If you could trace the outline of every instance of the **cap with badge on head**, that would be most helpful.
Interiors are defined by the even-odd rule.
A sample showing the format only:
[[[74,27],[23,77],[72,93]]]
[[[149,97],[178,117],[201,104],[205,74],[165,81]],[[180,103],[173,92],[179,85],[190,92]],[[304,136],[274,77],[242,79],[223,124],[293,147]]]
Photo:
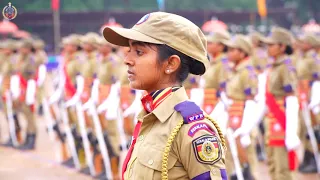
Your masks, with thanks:
[[[107,27],[103,30],[103,34],[106,40],[113,44],[121,46],[129,46],[129,39],[142,42],[157,44],[164,44],[196,60],[202,64],[202,68],[196,69],[197,68],[191,69],[190,73],[197,75],[204,74],[209,64],[209,61],[207,57],[207,44],[206,39],[200,28],[193,23],[187,19],[181,16],[169,13],[161,12],[154,12],[144,16],[130,29],[115,27]]]
[[[45,46],[45,44],[43,40],[39,39],[35,39],[33,42],[33,47],[36,49],[43,49]]]
[[[3,40],[5,41],[1,42],[1,48],[6,49],[15,50],[17,47],[17,42],[15,40],[9,39],[7,40]]]
[[[252,53],[253,46],[252,45],[252,44],[247,37],[241,34],[236,34],[231,40],[227,41],[225,41],[221,42],[227,46],[227,47],[240,49],[241,50],[249,55],[253,54]]]
[[[262,34],[259,32],[256,31],[254,32],[249,35],[252,42],[257,42],[262,41],[263,37],[264,38],[263,34]]]
[[[267,44],[282,44],[291,46],[293,38],[291,33],[287,30],[283,28],[279,27],[274,27],[273,29],[272,27],[271,34],[269,36],[261,39],[262,41],[263,42]]]
[[[78,46],[80,45],[80,36],[78,35],[73,34],[75,35],[71,35],[63,38],[62,40],[62,44],[63,46],[67,45],[71,45]]]
[[[206,36],[207,42],[216,43],[221,43],[226,40],[229,40],[230,38],[231,37],[229,32],[227,31],[222,30],[218,31],[211,33],[207,35]]]
[[[23,39],[19,41],[17,45],[17,48],[28,48],[32,49],[33,47],[33,40],[31,39]]]
[[[92,32],[90,32],[86,34],[80,38],[81,44],[82,47],[85,44],[90,44],[94,46],[95,47],[97,47],[98,43],[98,39],[101,37],[97,34]]]
[[[315,34],[311,33],[306,33],[308,34],[305,34],[297,38],[302,42],[304,42],[309,44],[313,47],[317,47],[319,42],[318,43],[317,36]]]

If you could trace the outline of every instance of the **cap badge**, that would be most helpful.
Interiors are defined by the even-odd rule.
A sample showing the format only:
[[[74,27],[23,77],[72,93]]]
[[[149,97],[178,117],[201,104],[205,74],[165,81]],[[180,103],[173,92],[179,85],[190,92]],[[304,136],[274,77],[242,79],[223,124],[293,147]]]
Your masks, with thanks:
[[[147,14],[143,16],[136,24],[137,25],[139,25],[145,22],[149,19],[150,15],[151,14]]]

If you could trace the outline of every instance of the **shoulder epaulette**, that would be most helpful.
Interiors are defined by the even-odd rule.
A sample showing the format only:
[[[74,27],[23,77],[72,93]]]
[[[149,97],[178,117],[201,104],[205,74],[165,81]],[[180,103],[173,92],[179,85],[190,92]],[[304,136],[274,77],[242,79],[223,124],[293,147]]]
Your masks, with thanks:
[[[249,74],[249,78],[256,78],[257,77],[255,73],[255,69],[254,66],[250,65],[246,66],[247,71],[248,69]]]
[[[197,105],[193,102],[189,101],[185,101],[176,105],[174,108],[177,111],[181,114],[184,120],[184,124],[189,124],[198,121],[203,120],[205,117],[203,112],[198,105]]]
[[[284,61],[284,62],[287,66],[290,72],[291,71],[296,71],[296,69],[293,65],[292,62],[293,61],[289,58]]]

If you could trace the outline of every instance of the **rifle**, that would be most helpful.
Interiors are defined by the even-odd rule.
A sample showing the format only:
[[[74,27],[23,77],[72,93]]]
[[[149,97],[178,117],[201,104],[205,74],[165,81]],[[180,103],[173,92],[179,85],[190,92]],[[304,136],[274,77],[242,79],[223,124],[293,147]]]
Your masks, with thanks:
[[[239,180],[244,180],[244,179],[241,166],[240,164],[240,160],[239,160],[237,147],[236,142],[233,136],[233,132],[234,133],[232,129],[228,128],[227,131],[227,137],[230,148],[231,154],[233,158],[236,172],[237,178]]]
[[[79,123],[80,129],[80,131],[84,147],[85,157],[86,155],[86,161],[90,171],[90,174],[93,176],[97,175],[96,174],[95,169],[93,161],[93,156],[91,151],[90,144],[88,137],[88,134],[86,128],[84,114],[81,103],[82,102],[78,102],[76,105],[76,110]]]
[[[62,119],[64,124],[65,133],[66,133],[67,140],[71,153],[72,159],[73,157],[73,161],[77,170],[80,170],[81,168],[78,156],[77,151],[75,144],[74,137],[73,137],[71,129],[69,125],[69,121],[67,113],[65,107],[64,102],[62,102],[60,106],[60,110]]]
[[[310,142],[313,150],[315,159],[317,166],[317,171],[319,175],[320,173],[320,156],[318,148],[318,146],[315,134],[311,124],[311,121],[310,112],[306,102],[302,102],[302,109],[303,117],[307,130],[307,132],[310,138]]]
[[[15,121],[13,116],[12,105],[13,107],[12,102],[11,95],[9,91],[7,91],[6,94],[6,99],[7,113],[9,125],[9,130],[11,139],[14,146],[15,147],[16,147],[20,144],[19,143],[17,140],[15,124]]]

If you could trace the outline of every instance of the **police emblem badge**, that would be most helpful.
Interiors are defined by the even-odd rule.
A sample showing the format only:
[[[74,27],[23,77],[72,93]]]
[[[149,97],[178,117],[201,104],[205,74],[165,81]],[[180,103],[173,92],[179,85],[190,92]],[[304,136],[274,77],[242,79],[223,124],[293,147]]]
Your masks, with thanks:
[[[220,143],[217,137],[213,135],[203,135],[193,140],[192,143],[194,151],[195,154],[197,159],[200,163],[207,164],[213,164],[220,160],[222,156],[222,153]]]
[[[14,5],[13,7],[10,1],[7,6],[4,7],[2,13],[4,18],[8,20],[12,20],[16,17],[18,12],[16,8],[15,7]]]

